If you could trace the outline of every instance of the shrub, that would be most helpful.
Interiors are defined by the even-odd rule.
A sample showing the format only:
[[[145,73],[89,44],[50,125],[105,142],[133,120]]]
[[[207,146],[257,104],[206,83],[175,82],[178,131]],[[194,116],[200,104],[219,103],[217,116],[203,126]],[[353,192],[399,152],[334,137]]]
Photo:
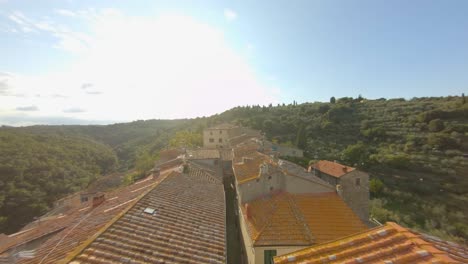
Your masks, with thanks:
[[[444,128],[444,122],[440,119],[434,119],[430,121],[428,127],[429,131],[434,132],[438,132],[443,130]]]

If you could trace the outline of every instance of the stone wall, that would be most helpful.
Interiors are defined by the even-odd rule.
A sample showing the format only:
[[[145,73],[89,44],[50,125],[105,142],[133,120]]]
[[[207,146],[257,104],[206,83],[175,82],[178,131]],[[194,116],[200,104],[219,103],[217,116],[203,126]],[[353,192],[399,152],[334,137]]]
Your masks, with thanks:
[[[360,218],[367,224],[369,217],[369,176],[367,173],[357,170],[355,170],[343,176],[339,180],[339,184],[341,187],[342,191],[339,193],[343,199]]]

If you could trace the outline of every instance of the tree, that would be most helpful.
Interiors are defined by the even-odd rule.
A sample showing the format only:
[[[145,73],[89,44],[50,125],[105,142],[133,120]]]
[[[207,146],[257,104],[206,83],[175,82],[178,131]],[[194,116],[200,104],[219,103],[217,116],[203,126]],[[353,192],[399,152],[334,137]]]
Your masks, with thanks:
[[[342,155],[343,159],[349,163],[353,164],[357,164],[360,166],[367,163],[368,161],[368,151],[367,147],[363,142],[359,142],[359,143],[352,145],[348,145],[348,146],[344,151],[343,149]]]
[[[380,194],[383,189],[384,185],[382,181],[380,179],[376,178],[372,178],[369,182],[369,190],[372,195],[376,195]]]
[[[463,92],[462,94],[462,104],[465,104],[466,102],[465,96]]]
[[[306,136],[305,125],[303,124],[302,123],[297,133],[296,140],[296,146],[301,149],[306,149],[307,145],[307,140]]]
[[[335,97],[331,97],[330,99],[330,103],[335,104],[336,102],[336,98]]]
[[[177,132],[170,140],[168,144],[172,147],[186,147],[190,148],[192,147],[201,146],[203,141],[202,136],[200,133],[196,133],[186,130]]]

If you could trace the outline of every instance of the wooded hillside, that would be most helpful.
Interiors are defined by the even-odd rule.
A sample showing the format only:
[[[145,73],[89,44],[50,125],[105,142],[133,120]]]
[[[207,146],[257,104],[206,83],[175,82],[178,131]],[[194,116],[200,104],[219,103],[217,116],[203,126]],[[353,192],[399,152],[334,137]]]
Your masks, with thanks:
[[[323,159],[334,160],[369,171],[371,175],[372,216],[382,222],[390,220],[449,239],[461,241],[468,238],[468,177],[468,158],[464,157],[468,152],[468,106],[461,97],[368,100],[360,98],[332,98],[329,103],[312,103],[281,105],[237,107],[220,114],[204,118],[180,120],[150,120],[104,126],[36,126],[21,128],[0,128],[1,142],[9,152],[1,148],[0,164],[7,169],[0,169],[1,190],[16,190],[5,188],[7,180],[16,188],[26,189],[30,194],[24,197],[40,197],[45,202],[39,206],[31,203],[28,217],[42,213],[47,205],[55,198],[83,187],[98,174],[107,171],[113,166],[122,172],[137,167],[143,170],[152,164],[160,149],[169,145],[192,146],[201,144],[199,136],[205,127],[225,122],[231,122],[264,131],[268,138],[281,144],[294,145],[304,149],[306,157],[295,161],[305,166],[312,160]],[[10,211],[29,203],[28,199],[17,198],[21,203],[7,203],[7,196],[3,192],[0,197],[1,212],[2,217],[18,217]],[[49,192],[49,182],[41,179],[51,177],[68,183]],[[1,232],[13,229],[5,219]],[[47,166],[41,167],[36,164],[35,159],[47,162]],[[57,157],[65,157],[66,163],[56,163]],[[99,151],[103,152],[109,164],[103,161]],[[79,146],[67,150],[79,142]],[[74,170],[74,174],[66,173]],[[15,191],[7,191],[15,195]],[[85,155],[81,153],[96,153]]]

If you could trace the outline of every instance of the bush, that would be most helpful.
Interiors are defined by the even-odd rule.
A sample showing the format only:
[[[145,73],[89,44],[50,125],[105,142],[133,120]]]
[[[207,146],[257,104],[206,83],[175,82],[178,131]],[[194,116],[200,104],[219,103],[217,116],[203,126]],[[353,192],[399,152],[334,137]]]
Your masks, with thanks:
[[[430,121],[428,126],[429,130],[429,131],[434,132],[438,132],[443,130],[444,128],[444,122],[440,119],[435,119]]]
[[[434,148],[442,150],[451,149],[457,149],[460,147],[457,143],[455,139],[454,139],[448,135],[440,133],[436,134],[433,134],[429,135],[428,140],[428,144],[432,146]]]

